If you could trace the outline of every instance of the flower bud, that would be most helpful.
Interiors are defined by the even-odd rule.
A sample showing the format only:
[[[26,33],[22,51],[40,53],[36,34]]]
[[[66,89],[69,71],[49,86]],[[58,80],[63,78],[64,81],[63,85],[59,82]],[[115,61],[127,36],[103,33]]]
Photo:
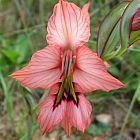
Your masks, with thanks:
[[[131,25],[132,23],[131,27],[131,31],[135,31],[140,30],[140,9],[138,10],[137,10],[132,19]]]

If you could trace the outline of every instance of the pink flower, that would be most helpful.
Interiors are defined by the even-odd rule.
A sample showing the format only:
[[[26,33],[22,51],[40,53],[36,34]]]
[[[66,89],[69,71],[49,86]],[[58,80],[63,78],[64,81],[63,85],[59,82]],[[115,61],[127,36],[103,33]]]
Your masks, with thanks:
[[[73,97],[69,92],[65,90],[61,101],[56,105],[55,104],[58,94],[59,87],[60,86],[56,85],[50,90],[48,97],[39,105],[39,111],[37,120],[40,125],[40,128],[43,134],[47,132],[50,132],[55,126],[56,125],[60,123],[60,125],[64,128],[68,135],[71,135],[71,130],[72,126],[76,127],[78,130],[84,132],[85,128],[89,126],[91,119],[90,121],[91,110],[92,112],[92,107],[88,101],[84,96],[84,95],[80,93],[76,93],[77,103],[75,101]]]
[[[90,35],[90,20],[88,12],[89,3],[85,4],[82,9],[82,10],[73,3],[64,2],[63,0],[60,0],[58,4],[55,6],[53,14],[50,19],[48,23],[48,33],[46,37],[49,45],[45,48],[37,52],[32,56],[31,60],[27,66],[11,75],[14,78],[18,80],[21,84],[30,88],[38,88],[49,89],[50,91],[48,96],[42,103],[39,107],[38,122],[43,133],[49,133],[59,122],[66,131],[70,136],[72,126],[83,132],[88,126],[90,122],[91,106],[89,102],[86,99],[83,94],[91,92],[97,90],[101,90],[108,91],[116,89],[123,87],[122,83],[107,72],[103,61],[98,57],[96,53],[92,52],[89,48],[84,45],[89,39]]]
[[[132,19],[132,23],[131,30],[134,31],[140,30],[140,9],[138,10],[137,11],[134,15]]]

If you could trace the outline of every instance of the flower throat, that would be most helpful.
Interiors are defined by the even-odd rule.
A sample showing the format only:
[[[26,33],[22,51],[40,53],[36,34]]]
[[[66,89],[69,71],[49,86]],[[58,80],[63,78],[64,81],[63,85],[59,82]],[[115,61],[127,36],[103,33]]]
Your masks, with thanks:
[[[74,100],[77,104],[77,99],[74,88],[72,80],[73,76],[72,78],[73,72],[73,68],[75,60],[75,55],[73,55],[73,51],[69,49],[66,50],[65,49],[62,55],[61,54],[62,60],[62,73],[61,77],[62,81],[60,87],[57,98],[56,99],[55,105],[58,105],[60,102],[65,93],[68,94],[64,97],[69,98],[70,96],[73,97]]]

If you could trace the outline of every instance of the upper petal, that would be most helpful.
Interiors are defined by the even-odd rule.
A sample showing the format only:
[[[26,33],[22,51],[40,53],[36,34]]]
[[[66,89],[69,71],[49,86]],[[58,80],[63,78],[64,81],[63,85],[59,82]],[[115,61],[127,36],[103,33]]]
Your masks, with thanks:
[[[89,125],[91,121],[90,116],[91,116],[92,108],[91,104],[90,103],[85,97],[83,94],[79,94],[78,97],[78,104],[76,104],[72,101],[74,100],[68,101],[67,105],[66,116],[67,116],[70,123],[71,125],[72,123],[72,126],[76,127],[78,130],[84,132],[84,131]]]
[[[37,52],[32,56],[31,60],[27,66],[20,70],[12,74],[11,76],[20,82],[21,84],[30,88],[43,88],[47,89],[48,88],[54,84],[60,81],[61,69],[60,64],[61,66],[61,57],[60,48],[56,47],[51,47],[49,46]]]
[[[96,53],[93,53],[90,49],[85,46],[77,48],[76,57],[76,62],[73,77],[73,81],[81,87],[83,93],[84,92],[91,92],[95,90],[101,90],[108,91],[120,88],[124,86],[121,82],[109,74],[106,70],[106,66],[105,66],[103,61],[98,57]],[[79,91],[79,88],[78,89]]]
[[[88,21],[90,25],[90,17],[88,11],[90,6],[90,2],[86,3],[82,8],[82,12],[85,16],[87,19],[87,23]]]
[[[56,97],[55,95],[50,95],[45,99],[44,99],[42,103],[39,106],[39,110],[37,120],[40,126],[40,128],[43,134],[46,133],[50,132],[55,126],[55,125],[59,124],[62,120],[65,114],[66,106],[66,101],[64,100],[63,99],[59,105],[58,103],[58,106],[54,108],[54,104]]]
[[[59,2],[54,8],[53,14],[49,20],[47,29],[48,33],[46,37],[47,40],[49,44],[54,45],[56,45],[62,47],[68,47],[70,44],[70,47],[74,47],[81,46],[86,42],[89,40],[90,34],[90,24],[88,12],[88,8],[89,8],[88,4],[83,7],[83,10],[82,10],[74,4],[72,3],[62,1],[64,0],[59,0]]]

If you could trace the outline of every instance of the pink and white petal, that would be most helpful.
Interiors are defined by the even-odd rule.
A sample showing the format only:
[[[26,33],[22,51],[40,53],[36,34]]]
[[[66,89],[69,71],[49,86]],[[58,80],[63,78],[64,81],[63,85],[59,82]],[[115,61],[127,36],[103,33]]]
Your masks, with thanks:
[[[59,0],[59,1],[58,5],[57,3],[54,9],[53,14],[49,20],[47,29],[48,33],[46,37],[48,44],[52,45],[56,45],[62,47],[67,47],[69,46],[73,48],[74,47],[81,46],[86,42],[89,40],[90,34],[90,29],[89,20],[87,20],[87,9],[88,7],[86,5],[83,11],[73,3],[66,2],[62,0]]]
[[[67,106],[67,108],[66,113],[69,120],[70,124],[72,124],[72,126],[76,127],[78,130],[84,132],[85,130],[89,125],[91,121],[90,116],[91,116],[92,108],[91,104],[90,103],[85,97],[83,94],[79,94],[78,97],[78,104],[75,104],[73,100],[68,101]]]
[[[109,74],[106,70],[106,66],[105,66],[103,61],[98,57],[96,53],[93,53],[90,49],[85,46],[77,48],[76,57],[76,62],[73,77],[73,81],[81,87],[83,93],[84,92],[91,92],[95,90],[103,90],[108,92],[108,91],[120,88],[124,86],[121,82]]]
[[[86,18],[87,16],[87,21],[90,25],[90,17],[88,11],[90,6],[90,2],[86,3],[82,8],[82,12],[85,16]]]
[[[61,57],[60,48],[56,47],[51,47],[49,46],[37,52],[32,56],[31,60],[27,66],[20,70],[10,75],[14,78],[20,82],[21,84],[30,88],[42,88],[47,89],[54,84],[60,81],[61,69],[60,64],[61,66]]]
[[[68,119],[67,114],[65,114],[65,116],[61,122],[61,127],[65,130],[69,137],[71,135],[72,131],[71,130],[72,126]]]
[[[66,100],[62,100],[60,104],[58,104],[58,106],[54,108],[54,104],[56,97],[55,95],[50,95],[45,99],[44,99],[42,103],[39,105],[39,109],[37,110],[39,110],[37,120],[40,126],[40,128],[43,134],[46,133],[50,132],[55,126],[61,122],[65,114],[66,108]]]

